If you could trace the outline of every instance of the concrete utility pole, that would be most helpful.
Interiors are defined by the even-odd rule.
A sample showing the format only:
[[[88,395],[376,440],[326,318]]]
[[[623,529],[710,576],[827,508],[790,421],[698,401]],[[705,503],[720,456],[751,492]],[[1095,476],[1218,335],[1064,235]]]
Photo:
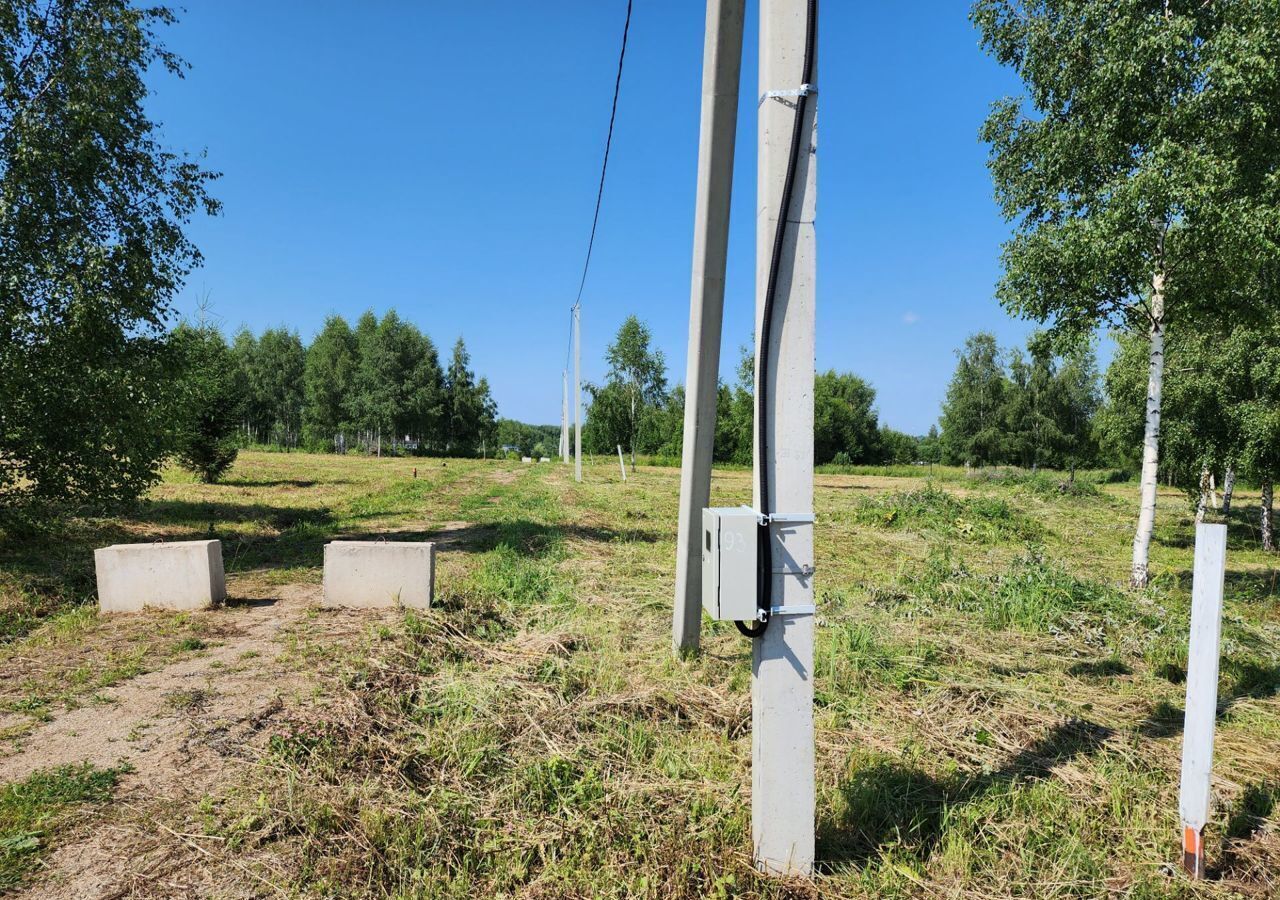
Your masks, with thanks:
[[[580,307],[576,303],[573,309],[574,371],[574,383],[575,454],[575,481],[582,482],[581,418],[582,414],[580,366],[581,362],[580,327]]]
[[[701,510],[709,505],[722,325],[728,234],[743,36],[745,0],[708,0],[705,31],[701,121],[695,216],[685,412],[682,456],[675,599],[673,618],[673,646],[679,654],[698,650],[701,622]]]
[[[569,400],[568,373],[567,369],[562,371],[562,422],[559,451],[562,459],[562,463],[567,464],[569,460],[568,409]]]
[[[756,509],[787,517],[813,513],[815,313],[816,96],[807,96],[800,144],[780,261],[768,347],[761,346],[769,269],[795,123],[798,91],[802,88],[807,27],[817,8],[813,0],[760,0],[759,80],[757,218],[757,418],[755,469]],[[769,873],[811,875],[815,845],[815,770],[813,696],[814,626],[813,525],[774,521],[770,527],[773,567],[770,597],[774,613],[763,636],[753,640],[752,685],[753,736],[752,821],[756,866]],[[771,497],[760,497],[762,467],[766,467]],[[769,352],[769,372],[761,382],[760,352]],[[767,457],[759,451],[762,433],[768,439]]]

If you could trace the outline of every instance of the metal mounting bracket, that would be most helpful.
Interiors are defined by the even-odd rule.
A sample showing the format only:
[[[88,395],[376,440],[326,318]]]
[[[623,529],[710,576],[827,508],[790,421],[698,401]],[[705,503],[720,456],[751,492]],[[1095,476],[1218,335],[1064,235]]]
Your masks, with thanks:
[[[783,524],[812,524],[816,521],[813,513],[771,513],[765,517],[770,524],[774,523]]]
[[[772,569],[773,574],[790,575],[796,575],[804,577],[809,577],[813,575],[815,570],[813,565],[807,564],[796,567],[789,567],[785,566]]]
[[[766,99],[777,98],[785,98],[805,96],[812,94],[818,94],[817,85],[805,83],[799,89],[776,90],[768,91],[761,95],[758,106],[762,105]]]
[[[812,615],[816,613],[816,606],[811,604],[770,607],[770,615]]]

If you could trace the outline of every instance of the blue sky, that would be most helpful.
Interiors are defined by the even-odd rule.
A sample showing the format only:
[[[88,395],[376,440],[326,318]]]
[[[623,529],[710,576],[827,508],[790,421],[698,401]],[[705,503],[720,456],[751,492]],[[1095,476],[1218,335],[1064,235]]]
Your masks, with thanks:
[[[194,222],[189,232],[207,257],[179,299],[178,311],[189,315],[206,294],[226,329],[289,325],[309,341],[327,315],[393,308],[430,334],[444,354],[461,333],[479,372],[489,377],[503,415],[536,422],[558,422],[570,306],[576,293],[594,200],[626,0],[476,0],[466,3],[383,0],[188,0],[180,22],[164,39],[193,66],[184,81],[156,76],[150,106],[169,146],[207,153],[207,166],[224,174],[213,190],[226,206],[222,217]],[[822,7],[819,55],[818,366],[857,372],[875,385],[882,422],[919,434],[935,421],[957,348],[973,330],[992,330],[1005,345],[1021,342],[1030,325],[1010,320],[992,297],[1005,226],[996,209],[977,131],[992,99],[1018,90],[1012,76],[981,53],[962,0],[924,0],[911,4],[827,0]],[[684,376],[704,9],[698,0],[637,0],[595,254],[583,301],[584,378],[602,378],[604,347],[628,313],[649,323],[675,383]],[[756,8],[749,2],[722,366],[729,379],[753,319]]]

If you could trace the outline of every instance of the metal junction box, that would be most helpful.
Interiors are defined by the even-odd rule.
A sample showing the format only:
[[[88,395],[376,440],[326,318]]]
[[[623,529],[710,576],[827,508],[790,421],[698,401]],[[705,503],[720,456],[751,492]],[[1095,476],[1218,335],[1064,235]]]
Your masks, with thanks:
[[[704,508],[702,518],[702,605],[713,620],[754,621],[757,613],[758,542],[759,516],[752,508],[746,506],[731,508]]]

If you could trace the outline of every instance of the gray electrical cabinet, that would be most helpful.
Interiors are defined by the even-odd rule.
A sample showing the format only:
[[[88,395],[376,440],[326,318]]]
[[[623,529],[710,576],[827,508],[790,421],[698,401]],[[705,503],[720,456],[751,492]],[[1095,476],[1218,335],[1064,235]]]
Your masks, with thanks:
[[[756,619],[757,609],[758,547],[758,513],[746,506],[731,508],[704,508],[702,519],[702,605],[713,620],[752,621]]]

